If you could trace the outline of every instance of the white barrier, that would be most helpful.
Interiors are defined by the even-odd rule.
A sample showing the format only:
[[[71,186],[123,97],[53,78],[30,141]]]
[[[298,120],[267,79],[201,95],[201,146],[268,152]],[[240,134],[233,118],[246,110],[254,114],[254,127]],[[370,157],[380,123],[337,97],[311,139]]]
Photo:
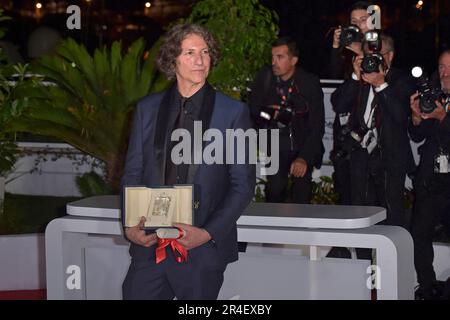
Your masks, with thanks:
[[[81,196],[75,182],[75,177],[92,170],[101,173],[98,169],[92,167],[97,160],[92,157],[86,155],[69,145],[64,143],[39,143],[19,142],[18,145],[26,155],[22,157],[16,162],[14,171],[7,176],[6,192],[17,194],[57,196]]]
[[[27,234],[23,235],[18,235],[0,236],[0,258],[2,256],[0,268],[0,291],[17,290],[28,290],[41,289],[46,287],[45,265],[45,243],[44,234]]]

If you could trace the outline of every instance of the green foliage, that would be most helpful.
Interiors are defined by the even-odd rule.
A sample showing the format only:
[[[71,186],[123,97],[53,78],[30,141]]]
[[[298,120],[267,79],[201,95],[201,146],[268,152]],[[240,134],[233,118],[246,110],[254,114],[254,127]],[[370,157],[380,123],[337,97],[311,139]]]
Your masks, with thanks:
[[[7,139],[4,130],[4,126],[5,120],[3,116],[5,109],[13,113],[22,108],[26,103],[27,99],[17,99],[15,95],[15,90],[23,81],[26,71],[27,66],[19,65],[10,65],[6,63],[6,58],[2,49],[0,47],[0,177],[4,176],[13,168],[18,156],[18,152],[16,144]],[[0,22],[11,19],[8,17],[3,16],[3,10],[0,8]],[[8,81],[8,77],[13,73],[18,75],[16,81]],[[0,40],[4,35],[5,29],[0,27]],[[0,211],[2,206],[0,203]]]
[[[99,195],[105,195],[113,193],[110,187],[109,187],[101,176],[92,170],[91,172],[86,173],[81,176],[76,177],[76,184],[80,193],[84,197]]]
[[[29,66],[16,66],[8,69],[10,73],[19,74],[17,84],[5,86],[6,78],[0,78],[0,84],[5,87],[0,98],[1,107],[0,118],[3,132],[22,132],[50,137],[65,142],[90,155],[106,163],[106,183],[117,192],[125,153],[129,119],[135,103],[147,94],[165,89],[169,83],[155,68],[154,63],[159,46],[159,42],[154,45],[149,52],[145,52],[145,45],[142,39],[133,43],[124,55],[121,42],[114,42],[110,48],[104,47],[96,49],[94,54],[89,54],[86,48],[70,38],[62,41],[54,55],[42,57],[31,68],[32,74],[39,74],[43,78],[30,78],[25,76]],[[210,76],[210,82],[224,92],[238,97],[261,66],[266,63],[270,54],[270,46],[277,33],[274,14],[265,8],[256,0],[204,0],[196,4],[192,13],[188,20],[205,25],[216,37],[222,49],[222,60]],[[44,85],[44,80],[51,84]]]
[[[40,196],[20,195],[5,193],[4,214],[0,216],[0,235],[32,233],[44,233],[47,225],[51,220],[66,215],[66,204],[81,199],[77,197],[60,197]]]
[[[321,176],[318,182],[312,181],[312,195],[311,204],[338,204],[338,194],[334,190],[334,183],[332,178],[327,176]],[[265,202],[265,195],[262,191],[262,186],[266,186],[267,182],[268,181],[258,178],[257,179],[255,195],[255,202]],[[292,198],[293,178],[290,176],[287,183],[286,192],[287,197],[286,202],[291,202]]]
[[[52,85],[44,85],[43,81],[36,85],[36,81],[29,81],[21,87],[18,94],[29,99],[25,107],[15,108],[10,107],[6,112],[11,120],[7,122],[6,130],[14,132],[24,132],[52,137],[65,142],[92,156],[105,162],[106,166],[107,182],[117,190],[121,174],[121,170],[126,144],[129,119],[134,106],[139,99],[158,88],[163,89],[168,83],[154,67],[154,58],[159,47],[158,43],[148,52],[144,53],[145,45],[142,39],[135,41],[123,55],[121,42],[114,42],[110,48],[103,47],[95,50],[94,54],[90,55],[85,47],[68,38],[60,44],[55,55],[42,57],[33,68],[33,72],[42,76]]]
[[[213,34],[221,49],[221,60],[217,67],[213,70],[209,78],[210,83],[229,95],[239,98],[241,92],[244,92],[258,70],[265,64],[269,62],[271,45],[278,35],[277,15],[260,4],[258,0],[204,0],[197,3],[187,21],[203,25]]]
[[[265,202],[265,196],[262,190],[262,187],[265,187],[267,183],[267,181],[260,178],[257,178],[255,196],[255,202]]]
[[[29,69],[29,65],[16,64],[18,65],[0,65],[0,123],[2,126],[2,132],[6,132],[5,128],[8,122],[23,112],[28,106],[29,100],[27,96],[21,95],[17,92],[20,92],[27,81],[26,79],[26,75]],[[28,81],[35,84],[34,79]],[[2,55],[0,52],[0,60]]]
[[[6,140],[4,141],[0,141],[0,177],[2,177],[6,176],[8,172],[12,169],[18,157],[18,152],[17,145],[10,141]]]
[[[321,176],[318,182],[313,181],[312,190],[312,195],[311,204],[338,204],[339,195],[334,191],[334,183],[332,178],[327,176]]]
[[[0,9],[0,22],[8,20],[12,19],[11,18],[3,15],[4,10],[2,9]],[[0,40],[5,34],[5,30],[4,28],[0,28]]]

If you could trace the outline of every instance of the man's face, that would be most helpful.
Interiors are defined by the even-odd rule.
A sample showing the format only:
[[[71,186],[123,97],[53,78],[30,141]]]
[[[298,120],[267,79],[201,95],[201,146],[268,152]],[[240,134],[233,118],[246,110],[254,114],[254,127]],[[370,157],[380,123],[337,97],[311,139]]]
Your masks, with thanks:
[[[283,46],[272,47],[272,68],[274,75],[282,77],[290,74],[294,72],[296,63],[297,63],[298,59],[297,57],[294,57],[289,54],[288,45],[281,45]]]
[[[439,76],[441,82],[441,86],[443,90],[447,93],[450,93],[450,54],[446,53],[447,54],[443,54],[439,60],[439,64],[438,68]]]
[[[185,85],[201,85],[205,82],[210,70],[210,63],[211,61],[207,44],[203,38],[196,34],[190,34],[181,42],[181,54],[176,59],[176,76],[178,82],[184,82]]]
[[[353,10],[351,13],[350,19],[350,23],[355,25],[358,26],[363,34],[369,31],[367,21],[370,17],[367,11],[362,9],[356,9],[358,10]]]

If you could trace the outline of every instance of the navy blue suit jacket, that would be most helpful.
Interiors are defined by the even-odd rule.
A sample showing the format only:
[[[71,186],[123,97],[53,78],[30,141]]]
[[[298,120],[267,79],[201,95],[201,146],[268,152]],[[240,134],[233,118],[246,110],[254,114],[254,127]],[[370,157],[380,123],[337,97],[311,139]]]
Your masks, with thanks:
[[[256,179],[255,174],[255,166],[248,163],[248,147],[246,153],[246,164],[208,164],[189,165],[187,183],[195,185],[195,197],[199,202],[199,207],[194,213],[194,224],[207,230],[214,241],[213,246],[217,248],[219,262],[226,264],[238,259],[236,222],[253,197]],[[169,133],[167,128],[168,106],[173,90],[177,90],[174,84],[170,89],[164,92],[147,96],[140,101],[135,110],[122,182],[122,186],[133,185],[159,186],[164,185],[165,170],[167,157],[166,138]],[[202,122],[203,132],[208,128],[219,129],[225,143],[226,129],[249,129],[251,125],[249,111],[245,104],[232,99],[213,89],[210,85],[206,84],[206,89],[200,117]],[[155,246],[148,248],[131,243],[130,254],[134,259],[154,259]]]

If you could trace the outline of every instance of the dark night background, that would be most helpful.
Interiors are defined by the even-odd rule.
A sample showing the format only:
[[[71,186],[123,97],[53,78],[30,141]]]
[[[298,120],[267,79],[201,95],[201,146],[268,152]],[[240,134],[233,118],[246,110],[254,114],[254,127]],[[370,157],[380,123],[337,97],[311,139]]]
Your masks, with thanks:
[[[58,30],[62,36],[70,36],[82,42],[91,50],[102,44],[108,44],[119,39],[126,45],[141,36],[145,38],[150,46],[163,32],[164,28],[178,18],[187,16],[196,0],[160,0],[148,1],[153,5],[145,11],[145,0],[124,0],[40,1],[43,7],[38,14],[35,6],[38,1],[20,1],[0,0],[0,7],[5,9],[7,15],[12,16],[12,20],[4,24],[8,29],[6,40],[15,44],[24,61],[28,60],[27,43],[30,33],[38,27],[45,25]],[[450,48],[450,0],[423,0],[422,8],[416,8],[418,0],[383,0],[374,2],[382,7],[382,28],[396,40],[396,54],[395,65],[407,71],[413,66],[422,65],[428,70],[435,69],[438,52],[446,48]],[[340,24],[348,24],[349,16],[348,8],[356,1],[344,0],[335,1],[329,0],[260,0],[261,3],[278,14],[279,18],[280,36],[289,35],[295,38],[301,49],[300,62],[304,68],[319,75],[323,78],[327,78],[327,67],[333,32],[332,28]],[[67,15],[64,9],[71,4],[77,4],[81,7],[82,29],[71,31],[66,28]]]

